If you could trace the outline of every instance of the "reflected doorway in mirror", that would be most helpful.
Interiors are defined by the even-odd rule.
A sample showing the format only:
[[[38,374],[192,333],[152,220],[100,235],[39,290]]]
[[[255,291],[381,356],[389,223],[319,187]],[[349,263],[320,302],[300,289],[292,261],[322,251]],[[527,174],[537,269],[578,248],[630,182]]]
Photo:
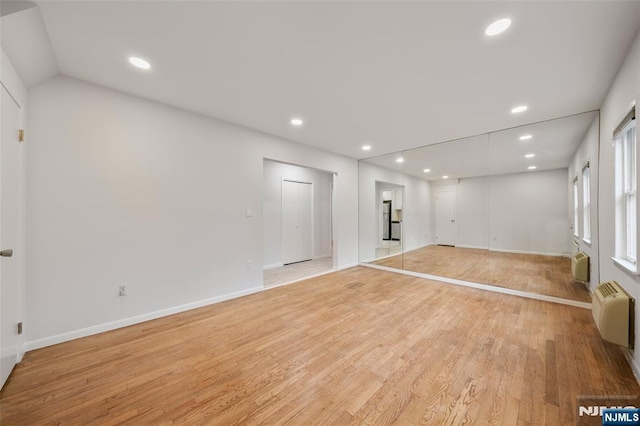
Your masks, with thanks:
[[[455,246],[455,202],[456,194],[454,190],[441,190],[436,192],[435,202],[436,218],[436,243],[439,245]]]

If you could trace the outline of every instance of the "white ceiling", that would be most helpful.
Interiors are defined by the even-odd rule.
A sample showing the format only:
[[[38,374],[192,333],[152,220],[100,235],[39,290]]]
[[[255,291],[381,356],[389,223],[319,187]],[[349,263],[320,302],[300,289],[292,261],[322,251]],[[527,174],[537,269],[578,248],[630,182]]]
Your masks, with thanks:
[[[529,172],[528,166],[536,166],[535,171],[540,171],[567,168],[577,148],[591,125],[598,116],[598,112],[589,112],[534,124],[423,147],[416,149],[371,158],[364,161],[378,166],[422,179],[433,181],[443,180],[444,175],[451,179]],[[519,139],[524,135],[530,135],[531,139],[523,140]],[[535,154],[533,158],[525,158],[526,154]],[[402,163],[396,162],[397,157],[404,159]],[[431,171],[425,173],[425,168]]]
[[[598,108],[640,26],[640,2],[599,1],[595,2],[417,2],[321,1],[197,2],[39,1],[39,9],[60,73],[348,156],[362,158],[586,111]],[[490,39],[483,30],[493,20],[507,16],[514,21],[509,31]],[[3,17],[2,46],[19,45],[28,26],[15,33],[6,33],[3,22],[12,16]],[[130,54],[149,59],[153,68],[148,73],[132,68],[126,60]],[[514,117],[508,111],[521,102],[529,105],[528,112]],[[295,115],[306,120],[301,128],[292,128],[288,121]],[[14,48],[11,60],[20,62],[21,49]],[[359,147],[369,142],[374,148],[365,154]]]

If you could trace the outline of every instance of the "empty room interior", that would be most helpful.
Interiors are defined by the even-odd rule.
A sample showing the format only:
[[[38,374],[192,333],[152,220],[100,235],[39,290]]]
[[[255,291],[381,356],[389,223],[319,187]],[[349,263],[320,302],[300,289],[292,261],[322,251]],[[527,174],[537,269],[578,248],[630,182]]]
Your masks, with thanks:
[[[601,424],[615,407],[640,408],[640,336],[635,298],[640,297],[638,159],[635,113],[640,94],[640,1],[193,1],[2,1],[0,5],[1,57],[0,222],[0,425],[76,424],[520,424]]]

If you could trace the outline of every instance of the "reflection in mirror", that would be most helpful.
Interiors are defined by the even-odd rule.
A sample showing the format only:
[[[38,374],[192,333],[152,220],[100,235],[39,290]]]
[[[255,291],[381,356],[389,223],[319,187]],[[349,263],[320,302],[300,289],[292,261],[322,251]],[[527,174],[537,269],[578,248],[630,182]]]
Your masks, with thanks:
[[[485,284],[489,281],[488,234],[489,215],[488,206],[488,185],[484,177],[490,173],[490,150],[488,135],[481,135],[404,152],[404,173],[407,179],[427,180],[430,187],[430,196],[422,208],[431,214],[420,216],[428,227],[423,243],[412,246],[403,253],[403,266],[405,270]],[[414,211],[407,205],[407,215]],[[415,214],[420,215],[419,208]]]
[[[533,293],[587,302],[591,301],[587,286],[573,278],[571,270],[571,257],[576,251],[569,208],[572,197],[569,170],[581,145],[592,142],[597,145],[598,135],[598,112],[590,112],[490,134],[492,176],[490,186],[490,284]],[[597,255],[590,260],[597,263]]]
[[[597,210],[588,206],[582,207],[587,197],[581,196],[578,204],[589,214],[573,212],[575,197],[572,184],[588,164],[591,178],[590,187],[578,191],[588,191],[595,200],[597,188],[598,113],[594,111],[506,130],[360,161],[360,261],[421,273],[579,301],[590,301],[588,286],[574,278],[571,272],[571,257],[580,250],[590,257],[590,283],[597,283],[597,241],[590,240],[586,223],[597,221]],[[402,186],[401,233],[402,254],[384,250],[384,194],[379,191]],[[583,221],[574,224],[575,217]]]
[[[361,262],[369,262],[386,259],[389,267],[402,269],[402,254],[404,243],[404,228],[403,224],[404,210],[404,192],[402,168],[403,157],[401,153],[377,157],[375,164],[363,161],[359,162],[359,211],[360,241],[359,254]]]

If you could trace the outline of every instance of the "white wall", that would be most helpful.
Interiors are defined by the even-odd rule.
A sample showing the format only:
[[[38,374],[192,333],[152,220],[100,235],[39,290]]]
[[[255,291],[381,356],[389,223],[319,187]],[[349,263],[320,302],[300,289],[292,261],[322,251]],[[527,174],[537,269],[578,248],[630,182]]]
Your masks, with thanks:
[[[27,157],[27,325],[28,347],[34,348],[126,324],[213,301],[262,289],[263,240],[262,202],[264,158],[336,172],[336,225],[338,266],[344,267],[357,263],[357,161],[212,119],[65,77],[57,77],[28,90],[30,145]],[[119,285],[127,285],[129,295],[117,297]],[[253,217],[245,217],[246,207],[253,209]],[[254,269],[247,269],[247,260],[253,261]]]
[[[460,179],[458,185],[439,185],[436,190],[441,188],[452,189],[456,192],[456,215],[455,219],[456,245],[462,247],[488,249],[489,245],[489,177],[470,178]],[[434,229],[435,227],[435,215],[434,217]]]
[[[567,169],[554,170],[459,179],[459,181],[441,181],[433,184],[433,198],[439,189],[455,190],[456,195],[456,246],[500,251],[555,255],[566,255],[568,251],[568,218],[566,185]],[[435,214],[433,227],[435,232]],[[435,209],[435,198],[432,203]]]
[[[599,248],[598,221],[598,176],[599,172],[598,161],[599,126],[599,118],[596,118],[590,127],[587,133],[580,144],[568,168],[568,180],[566,184],[568,189],[568,213],[570,222],[573,222],[573,197],[572,190],[573,180],[578,176],[579,208],[579,222],[577,225],[579,236],[582,237],[584,228],[582,209],[582,196],[583,192],[582,171],[587,162],[590,166],[591,224],[591,236],[590,243],[585,242],[582,238],[577,238],[579,245],[579,250],[585,252],[590,258],[590,276],[589,287],[592,291],[599,282],[599,259],[598,252]],[[570,231],[570,245],[574,239]]]
[[[640,99],[640,33],[636,38],[625,61],[609,91],[601,108],[600,117],[600,148],[598,193],[599,199],[599,255],[600,281],[616,280],[637,300],[640,296],[640,284],[631,276],[615,265],[611,259],[615,254],[615,189],[614,166],[614,149],[612,145],[613,131],[629,110],[632,102],[636,102],[636,107]],[[638,366],[640,362],[640,351],[636,350],[632,355],[636,374],[640,373]],[[640,309],[636,308],[635,313],[636,330],[640,320]],[[640,347],[640,332],[636,331],[635,340],[635,348]]]
[[[434,243],[435,236],[432,227],[432,189],[431,184],[427,181],[410,176],[405,175],[403,181],[404,185],[403,216],[403,225],[404,251],[414,250]]]
[[[508,251],[555,255],[567,255],[569,251],[568,237],[569,225],[568,216],[567,169],[554,170],[492,176],[489,184],[490,240],[490,249],[498,251]]]
[[[264,160],[263,179],[264,186],[263,203],[264,267],[282,266],[282,179],[289,179],[313,183],[314,258],[331,256],[331,186],[333,178],[332,174],[318,170],[273,161]]]

